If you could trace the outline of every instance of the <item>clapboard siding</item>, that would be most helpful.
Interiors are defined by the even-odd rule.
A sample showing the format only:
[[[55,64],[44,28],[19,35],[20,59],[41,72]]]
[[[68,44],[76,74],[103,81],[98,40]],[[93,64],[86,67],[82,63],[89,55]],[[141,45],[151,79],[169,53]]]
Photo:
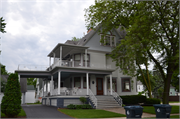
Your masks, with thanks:
[[[57,106],[57,99],[51,99],[51,105],[53,106]]]
[[[43,99],[42,102],[43,105],[46,105],[46,99]]]
[[[70,104],[78,105],[82,105],[83,103],[78,99],[64,99],[64,107],[65,107]]]

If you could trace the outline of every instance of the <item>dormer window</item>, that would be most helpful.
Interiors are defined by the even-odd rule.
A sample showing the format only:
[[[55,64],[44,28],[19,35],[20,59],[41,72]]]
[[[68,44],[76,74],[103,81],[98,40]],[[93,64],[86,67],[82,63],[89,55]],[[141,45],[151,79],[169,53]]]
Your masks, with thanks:
[[[100,41],[101,39],[100,45],[104,46],[108,46],[112,47],[116,46],[116,37],[108,32],[107,34],[100,34]]]

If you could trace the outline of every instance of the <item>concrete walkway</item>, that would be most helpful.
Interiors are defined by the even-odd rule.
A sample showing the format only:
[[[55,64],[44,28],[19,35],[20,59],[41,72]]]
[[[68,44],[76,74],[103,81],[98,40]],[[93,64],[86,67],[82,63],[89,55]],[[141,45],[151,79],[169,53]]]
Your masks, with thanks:
[[[22,105],[22,107],[26,113],[28,119],[29,118],[73,118],[71,117],[70,117],[62,113],[57,110],[57,107],[50,106],[38,105]]]

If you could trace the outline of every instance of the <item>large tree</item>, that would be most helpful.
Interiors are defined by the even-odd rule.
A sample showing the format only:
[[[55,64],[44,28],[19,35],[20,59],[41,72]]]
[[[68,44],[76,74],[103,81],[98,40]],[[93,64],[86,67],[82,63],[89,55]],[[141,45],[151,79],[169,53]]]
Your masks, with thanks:
[[[171,79],[173,74],[178,68],[179,62],[178,64],[179,54],[179,16],[179,1],[118,1],[110,1],[96,0],[95,5],[91,5],[88,9],[85,10],[86,12],[85,16],[86,18],[87,27],[96,28],[97,25],[100,24],[102,25],[102,30],[101,32],[105,33],[110,30],[114,28],[118,28],[119,26],[127,32],[125,38],[121,39],[121,43],[114,48],[110,55],[116,63],[117,66],[119,66],[123,73],[134,76],[136,74],[136,70],[143,65],[149,69],[149,64],[153,64],[158,70],[162,78],[164,83],[163,100],[163,104],[169,104],[169,94]]]

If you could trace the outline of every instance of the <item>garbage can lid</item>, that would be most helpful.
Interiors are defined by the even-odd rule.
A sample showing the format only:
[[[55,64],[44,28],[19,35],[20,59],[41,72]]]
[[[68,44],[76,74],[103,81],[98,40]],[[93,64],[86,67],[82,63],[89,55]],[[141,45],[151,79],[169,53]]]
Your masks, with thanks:
[[[171,105],[167,104],[155,104],[152,106],[157,107],[173,107]]]
[[[125,109],[129,109],[138,108],[144,108],[142,106],[134,105],[130,106],[124,106]]]

